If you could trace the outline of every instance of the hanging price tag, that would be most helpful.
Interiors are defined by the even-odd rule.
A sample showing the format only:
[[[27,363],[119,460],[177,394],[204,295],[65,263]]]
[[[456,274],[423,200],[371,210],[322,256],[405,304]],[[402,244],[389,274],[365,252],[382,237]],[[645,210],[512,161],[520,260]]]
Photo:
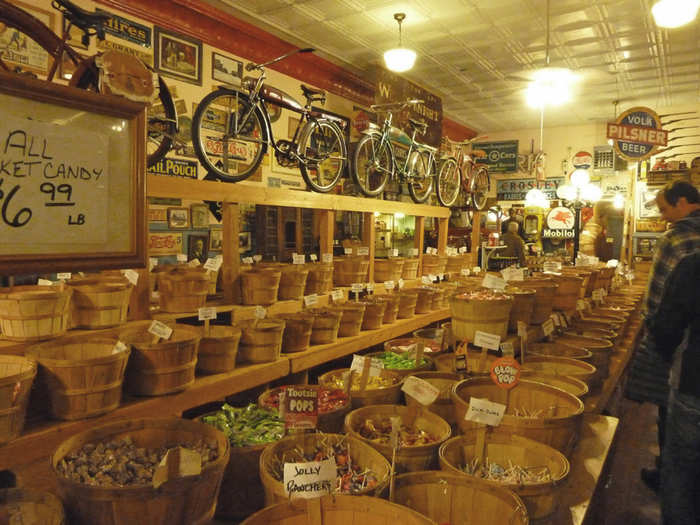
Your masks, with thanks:
[[[149,257],[149,272],[153,271],[153,269],[157,266],[159,261],[158,258],[154,257]]]
[[[363,356],[355,354],[352,361],[351,366],[351,371],[354,371],[360,373],[362,372],[365,365],[365,362],[368,358],[370,361],[369,368],[370,366],[369,375],[370,377],[374,377],[379,376],[384,368],[384,364],[380,359],[374,358],[370,358]]]
[[[548,318],[542,325],[543,335],[548,336],[552,334],[554,330],[554,324],[551,318]]]
[[[263,319],[266,317],[267,313],[266,309],[262,306],[258,305],[255,308],[254,315],[256,319]]]
[[[300,264],[305,264],[305,255],[303,254],[293,254],[293,264],[299,265]]]
[[[498,359],[492,364],[490,373],[492,381],[499,387],[503,389],[510,389],[518,384],[520,376],[520,364],[512,357],[503,357]]]
[[[384,284],[385,289],[388,290],[393,290],[395,287],[395,282],[393,281],[385,281]]]
[[[466,420],[489,425],[496,426],[500,425],[502,419],[506,409],[506,405],[492,402],[486,399],[482,399],[471,397],[470,400],[469,407],[464,419]]]
[[[474,340],[474,345],[482,348],[494,350],[498,350],[500,343],[500,336],[496,334],[492,334],[485,332],[476,330]]]
[[[460,275],[467,277],[471,275],[471,273],[470,269],[466,268],[463,268],[460,273],[462,274]]]
[[[427,276],[425,275],[421,277],[421,280],[422,284],[430,285],[433,281],[431,278],[431,276]]]
[[[127,269],[123,274],[128,281],[134,286],[136,286],[138,282],[139,278],[139,275],[137,271],[131,269]]]
[[[317,258],[316,254],[310,254],[310,256],[309,257],[312,262],[316,262],[318,260],[318,256]]]
[[[362,247],[358,247],[357,253],[361,256],[365,256],[369,255],[369,247],[364,246]]]
[[[393,257],[398,257],[399,253],[399,250],[397,249],[392,249],[391,252]]]
[[[414,248],[410,249],[410,255],[415,257],[416,256],[417,256],[419,252],[418,248]]]
[[[304,296],[304,305],[307,307],[311,307],[317,305],[318,301],[318,295],[316,294],[309,294],[311,295]]]
[[[283,472],[283,481],[285,493],[290,499],[302,498],[306,499],[317,498],[332,493],[336,481],[337,473],[337,467],[335,457],[320,461],[293,463],[284,463]]]
[[[326,253],[322,254],[322,262],[325,263],[332,263],[333,261],[333,255],[329,253]]]
[[[203,267],[207,270],[217,272],[221,267],[223,262],[223,258],[217,257],[212,258],[208,258],[206,262]]]
[[[344,254],[347,255],[352,255],[353,251],[353,249],[349,247],[345,247],[347,248],[344,248]]]
[[[337,289],[336,289],[331,292],[331,297],[334,301],[343,300],[345,297],[343,290]]]
[[[482,286],[488,288],[501,291],[505,289],[506,283],[504,279],[495,276],[491,274],[487,273],[482,281]]]
[[[440,393],[440,390],[425,380],[412,376],[410,376],[405,379],[401,390],[407,395],[411,396],[424,406],[432,405],[438,397]]]
[[[262,255],[257,254],[253,256],[253,261],[256,263],[262,261],[263,258]]]
[[[510,357],[514,356],[514,350],[513,343],[509,341],[508,341],[500,343],[500,348],[503,356],[510,356]]]
[[[291,385],[284,388],[283,392],[280,396],[280,415],[285,420],[285,429],[312,429],[316,427],[318,416],[318,400],[319,388],[304,387],[303,385]]]
[[[70,280],[72,275],[71,272],[60,272],[62,273],[57,273],[56,277],[60,280]]]
[[[155,320],[149,326],[148,332],[160,338],[165,339],[169,339],[173,332],[173,329],[159,321]]]
[[[463,246],[458,249],[459,253],[462,254],[467,253],[467,247],[465,246]]]
[[[217,318],[217,312],[216,307],[202,307],[198,309],[198,320],[211,320]]]
[[[117,342],[113,348],[112,353],[113,354],[119,353],[128,350],[128,348],[126,344],[121,341],[117,341]]]
[[[401,289],[404,287],[404,281],[401,277],[398,281],[398,288]]]
[[[187,255],[185,254],[178,253],[176,256],[177,263],[178,262],[187,262]]]
[[[243,257],[242,259],[242,263],[244,264],[248,264],[252,265],[254,261],[252,257]]]

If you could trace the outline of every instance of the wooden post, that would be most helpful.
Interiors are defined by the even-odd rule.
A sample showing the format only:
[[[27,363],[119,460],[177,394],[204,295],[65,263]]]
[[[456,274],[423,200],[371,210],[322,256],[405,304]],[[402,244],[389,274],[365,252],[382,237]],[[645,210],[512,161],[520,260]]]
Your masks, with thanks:
[[[295,250],[297,254],[304,254],[308,257],[304,250],[303,239],[303,229],[302,208],[296,208],[295,212],[295,244],[296,248]]]
[[[150,280],[155,278],[147,269],[137,269],[139,276],[137,284],[132,291],[129,304],[128,317],[128,321],[137,320],[150,319]]]
[[[449,218],[438,218],[438,241],[437,245],[438,253],[445,256],[448,242],[448,226]]]
[[[418,273],[419,278],[422,274],[422,265],[424,246],[425,221],[425,217],[421,216],[415,216],[415,223],[414,247],[418,249],[418,256],[419,260]]]
[[[368,282],[373,283],[374,281],[374,267],[375,245],[375,238],[376,234],[375,227],[375,218],[373,212],[365,212],[363,218],[363,226],[362,239],[363,245],[368,245],[369,251],[368,255],[369,259]]]
[[[319,218],[319,238],[320,256],[319,260],[323,261],[323,254],[327,253],[332,254],[333,250],[335,223],[335,212],[332,210],[317,210],[316,212]]]
[[[478,265],[478,260],[480,248],[480,232],[481,212],[475,211],[472,218],[471,248],[472,267]]]
[[[223,230],[223,244],[222,249],[223,259],[222,272],[223,270],[222,281],[225,301],[230,304],[240,304],[240,256],[238,244],[240,225],[240,209],[237,203],[224,202],[222,222]]]

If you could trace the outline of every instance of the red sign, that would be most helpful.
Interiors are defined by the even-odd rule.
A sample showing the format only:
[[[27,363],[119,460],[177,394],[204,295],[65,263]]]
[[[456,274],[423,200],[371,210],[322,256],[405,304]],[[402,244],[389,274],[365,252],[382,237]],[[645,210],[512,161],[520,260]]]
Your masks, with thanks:
[[[298,386],[287,386],[281,394],[280,406],[281,417],[285,420],[285,429],[311,429],[316,428],[318,416],[318,395],[319,391],[318,387]]]
[[[512,388],[518,384],[520,376],[520,364],[512,357],[501,357],[492,363],[490,375],[494,383],[501,388],[506,389]]]
[[[575,168],[582,169],[588,169],[592,166],[593,159],[592,155],[586,151],[579,151],[573,156],[572,163]]]
[[[668,141],[668,132],[663,130],[660,117],[651,109],[644,107],[634,107],[622,113],[614,123],[607,123],[607,138],[612,139],[616,153],[626,160],[636,162],[647,159],[657,152],[661,146],[666,146]]]

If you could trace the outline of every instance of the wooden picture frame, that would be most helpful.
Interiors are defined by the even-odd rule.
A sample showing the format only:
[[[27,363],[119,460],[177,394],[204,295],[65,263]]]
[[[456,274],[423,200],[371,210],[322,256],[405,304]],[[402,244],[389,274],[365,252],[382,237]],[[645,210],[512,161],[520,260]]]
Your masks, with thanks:
[[[19,67],[22,71],[34,73],[41,76],[47,76],[49,63],[48,54],[41,46],[22,33],[15,29],[9,29],[3,25],[4,30],[0,36],[0,57],[11,70],[15,67]],[[56,23],[57,13],[51,9],[44,9],[28,3],[17,0],[11,0],[10,3],[22,9],[42,22],[54,32],[56,32]]]
[[[196,85],[202,86],[202,69],[203,47],[201,41],[155,26],[154,31],[154,67],[161,74]]]
[[[191,227],[194,229],[200,229],[209,228],[209,208],[206,204],[202,203],[196,204],[191,204],[190,209]]]
[[[190,212],[189,208],[183,207],[172,207],[167,209],[168,227],[170,229],[188,229],[190,226]]]
[[[240,251],[248,251],[252,248],[251,239],[251,233],[246,231],[247,232],[239,232],[239,245],[238,247]]]
[[[207,261],[209,248],[209,234],[190,234],[188,237],[188,262],[195,259],[203,264]]]
[[[1,72],[0,77],[0,105],[3,109],[3,118],[0,122],[0,134],[5,145],[3,160],[28,170],[24,177],[3,177],[0,224],[0,274],[7,275],[49,272],[146,267],[146,199],[145,195],[146,123],[145,105],[121,97],[92,93],[20,75]]]
[[[243,64],[242,62],[212,50],[212,79],[230,86],[239,86],[243,75]]]
[[[223,229],[217,228],[219,229],[211,229],[209,239],[209,251],[215,251],[220,252],[223,248]]]

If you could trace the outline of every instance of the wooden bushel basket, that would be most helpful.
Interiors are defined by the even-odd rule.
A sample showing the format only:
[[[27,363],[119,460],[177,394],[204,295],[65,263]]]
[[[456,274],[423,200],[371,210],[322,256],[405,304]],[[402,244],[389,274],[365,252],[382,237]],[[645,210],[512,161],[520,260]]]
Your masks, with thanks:
[[[334,343],[337,340],[339,327],[341,322],[342,312],[331,308],[319,308],[309,310],[309,313],[314,314],[314,320],[310,340],[311,345]]]
[[[582,286],[583,278],[572,275],[561,275],[554,278],[558,285],[558,287],[554,295],[552,306],[554,310],[569,311],[576,311],[576,302],[580,297],[580,293]]]
[[[399,447],[396,452],[396,460],[395,467],[397,472],[415,471],[435,468],[437,464],[437,455],[440,444],[450,437],[451,431],[450,425],[443,419],[431,412],[420,410],[411,426],[438,437],[434,443],[422,445]],[[367,419],[374,419],[381,420],[396,416],[401,418],[402,424],[408,420],[410,412],[408,407],[395,405],[371,405],[354,410],[345,417],[345,430],[347,434],[370,445],[391,461],[393,450],[390,444],[367,440],[359,434],[360,429]]]
[[[16,488],[0,489],[0,519],[9,517],[9,521],[2,521],[2,523],[12,525],[32,524],[37,525],[65,525],[65,515],[61,501],[53,493]],[[17,512],[21,517],[18,522],[11,516]]]
[[[570,465],[565,456],[551,447],[520,436],[486,433],[484,457],[491,463],[495,463],[505,467],[510,464],[526,469],[546,467],[551,480],[525,484],[497,482],[468,474],[462,469],[476,457],[477,431],[473,430],[464,435],[451,438],[440,446],[439,455],[440,465],[442,470],[466,477],[490,486],[507,488],[515,493],[522,499],[530,519],[542,519],[550,516],[556,511],[558,500],[558,485],[569,475]]]
[[[229,326],[211,325],[208,332],[202,328],[197,360],[196,371],[207,374],[222,373],[231,371],[235,369],[236,362],[242,330],[236,326]]]
[[[130,298],[133,288],[131,284],[125,281],[120,283],[112,280],[90,279],[67,282],[73,290],[72,309],[72,324],[76,327],[90,329],[106,328],[120,325],[126,322]]]
[[[171,271],[158,274],[158,286],[160,307],[165,312],[194,312],[205,305],[209,286],[209,278],[206,271],[202,268],[187,267],[185,268],[177,267]]]
[[[141,419],[126,419],[96,427],[72,436],[61,444],[50,459],[58,484],[58,492],[65,505],[71,524],[82,525],[104,524],[113,525],[140,523],[151,525],[204,525],[213,518],[223,473],[229,458],[229,444],[225,435],[213,427],[200,422],[176,418],[145,418]],[[202,440],[217,445],[218,457],[203,467],[200,474],[171,479],[156,489],[151,485],[137,485],[125,487],[105,487],[82,484],[63,477],[58,470],[58,464],[69,454],[81,448],[84,444],[104,442],[129,436],[137,446],[146,448],[173,447]]]
[[[362,330],[372,330],[381,328],[384,316],[388,303],[379,299],[372,297],[368,297],[360,303],[366,306],[361,327]]]
[[[244,305],[263,305],[267,306],[276,302],[281,278],[281,271],[273,269],[259,269],[240,273],[242,301]]]
[[[401,278],[405,280],[415,280],[418,276],[418,267],[420,262],[418,258],[406,258],[402,269]]]
[[[127,368],[125,383],[128,392],[135,395],[154,396],[178,392],[186,389],[194,383],[197,354],[201,336],[199,331],[194,329],[176,325],[170,339],[153,342],[153,336],[144,329],[127,331],[120,335],[120,339],[127,344],[131,344],[132,351]]]
[[[404,369],[388,369],[403,378],[409,375],[412,375],[417,372],[425,371],[429,371],[434,369],[434,360],[430,357],[424,353],[422,364],[414,368]],[[366,355],[372,357],[377,357],[384,352],[373,352]],[[387,345],[391,343],[391,341],[385,343],[385,351],[393,351],[388,349]]]
[[[510,312],[508,327],[509,332],[517,333],[517,325],[518,321],[522,322],[529,326],[534,309],[537,291],[526,288],[522,288],[508,287],[505,292],[513,297],[513,305]]]
[[[462,254],[449,256],[448,255],[445,269],[445,273],[461,273],[461,270],[469,266],[469,254]]]
[[[425,276],[432,275],[444,274],[447,263],[447,256],[443,255],[431,255],[425,254],[422,258],[422,268],[421,275]]]
[[[480,425],[464,419],[468,409],[470,397],[483,398],[508,406],[499,427],[494,427],[494,433],[515,434],[547,444],[568,456],[572,451],[578,436],[584,408],[583,402],[575,396],[563,390],[545,384],[522,379],[517,386],[507,391],[494,384],[490,377],[476,377],[461,381],[454,386],[452,392],[456,419],[462,433],[475,429]],[[535,417],[515,416],[515,409],[527,411],[531,414],[541,412]]]
[[[282,347],[282,353],[293,353],[305,351],[309,348],[315,315],[303,312],[305,313],[286,314],[282,314],[276,317],[285,320],[285,326],[283,334]]]
[[[596,375],[596,367],[591,364],[584,361],[567,357],[553,356],[531,356],[526,358],[526,362],[522,367],[522,372],[532,372],[549,375],[558,376],[570,376],[585,382],[589,387],[593,391],[597,380]]]
[[[363,256],[346,256],[344,257],[335,257],[333,260],[334,271],[333,272],[333,281],[336,286],[350,286],[355,283],[366,283],[369,266],[369,260]]]
[[[0,288],[0,332],[6,339],[22,342],[34,342],[53,338],[64,334],[70,326],[71,300],[73,292],[71,288],[62,285],[54,286],[38,286],[28,285],[8,288]]]
[[[535,371],[521,371],[521,378],[543,383],[567,391],[582,400],[587,396],[590,391],[587,383],[572,376],[560,375],[550,375],[545,372]]]
[[[368,469],[377,476],[377,486],[370,488],[366,488],[353,495],[359,496],[380,494],[389,481],[390,464],[379,452],[366,443],[353,437],[333,433],[331,434],[299,434],[286,437],[266,447],[260,457],[259,466],[260,478],[264,488],[266,506],[286,501],[290,498],[285,492],[285,488],[283,482],[275,478],[275,469],[287,462],[293,462],[304,461],[296,451],[300,451],[306,454],[311,454],[316,452],[319,442],[326,446],[333,446],[340,443],[347,442],[351,463],[358,466],[363,470]]]
[[[390,524],[413,525],[437,525],[436,522],[404,506],[391,503],[378,498],[363,496],[330,495],[312,499],[297,499],[268,507],[256,513],[239,525],[347,525],[360,523],[364,525],[386,525]]]
[[[332,307],[342,313],[338,333],[338,337],[346,337],[359,335],[363,323],[366,307],[364,303],[349,302],[339,304]]]
[[[570,345],[559,342],[538,342],[536,343],[529,343],[527,348],[528,356],[551,356],[566,357],[583,361],[590,363],[593,355],[591,352],[584,348]]]
[[[39,380],[48,387],[51,416],[58,419],[71,420],[93,417],[115,410],[120,405],[124,376],[130,353],[129,348],[119,351],[115,349],[116,339],[103,336],[67,337],[32,347],[26,353],[40,363]]]
[[[380,300],[386,302],[386,307],[382,321],[383,324],[390,324],[394,323],[397,319],[399,310],[399,306],[400,298],[398,294],[392,293],[388,293],[384,295],[377,296],[377,300]]]
[[[281,319],[270,318],[268,319],[244,321],[240,323],[242,329],[242,333],[237,360],[238,363],[259,363],[276,361],[280,357],[281,353],[283,334],[285,327],[285,321]]]
[[[529,521],[525,505],[515,493],[505,488],[485,484],[464,475],[436,471],[424,471],[398,475],[395,480],[395,501],[428,516],[438,524],[483,525],[505,524],[512,525],[527,525]]]
[[[389,386],[367,388],[361,392],[359,388],[355,388],[353,383],[353,387],[350,392],[352,410],[360,407],[379,404],[397,404],[400,402],[403,379],[400,375],[393,371],[382,369],[381,376],[385,378],[390,378],[393,384]],[[342,382],[344,374],[349,373],[351,369],[341,369],[323,373],[318,379],[319,385],[329,388],[338,388],[338,381]]]
[[[304,265],[285,265],[281,270],[281,274],[278,292],[278,300],[300,300],[303,298],[309,271]]]
[[[333,276],[333,265],[330,263],[307,263],[305,266],[309,271],[304,292],[304,295],[319,294],[326,293],[332,290]]]
[[[392,281],[397,282],[401,278],[405,260],[402,258],[393,258],[391,257],[387,259],[374,259],[374,281],[377,283],[382,283],[388,281]]]
[[[230,446],[230,457],[225,469],[216,508],[216,516],[235,521],[240,521],[261,509],[265,506],[264,491],[259,475],[259,462],[261,454],[268,444],[262,444],[242,447]]]
[[[425,408],[444,419],[454,429],[456,424],[453,403],[451,397],[451,391],[454,384],[463,379],[459,374],[452,372],[426,371],[409,374],[426,381],[440,390],[440,394],[433,404]],[[419,406],[418,401],[406,393],[405,398],[406,406]]]
[[[32,383],[37,373],[37,366],[34,361],[20,356],[0,355],[0,445],[8,442],[20,435],[24,427],[27,406]]]
[[[436,292],[436,289],[431,287],[421,287],[410,290],[417,294],[417,300],[416,304],[415,313],[418,314],[428,313],[432,310],[433,298]]]
[[[450,306],[452,317],[452,329],[456,340],[473,342],[477,330],[500,336],[502,340],[506,338],[509,318],[513,302],[513,297],[505,295],[498,299],[483,300],[460,295],[450,297]]]
[[[398,293],[399,299],[399,304],[397,316],[398,319],[405,319],[414,317],[418,298],[417,293],[407,290]]]
[[[530,289],[535,290],[536,294],[530,321],[530,323],[540,325],[550,318],[553,307],[553,301],[558,285],[553,279],[525,279],[520,286],[524,289]]]
[[[446,307],[445,299],[447,294],[447,290],[440,288],[435,288],[431,297],[431,304],[430,309],[434,311],[434,310],[438,310]]]

